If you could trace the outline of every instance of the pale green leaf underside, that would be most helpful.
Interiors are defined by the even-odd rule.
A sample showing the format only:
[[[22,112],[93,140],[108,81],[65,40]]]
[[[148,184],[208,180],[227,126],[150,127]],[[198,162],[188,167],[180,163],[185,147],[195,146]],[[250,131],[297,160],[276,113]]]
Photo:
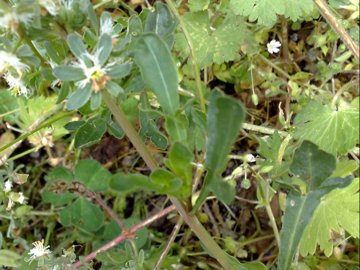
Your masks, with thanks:
[[[339,153],[344,154],[355,146],[359,140],[359,104],[358,106],[359,99],[357,98],[352,102],[351,106],[343,106],[338,108],[338,110],[334,110],[327,105],[323,105],[316,101],[312,101],[299,113],[295,119],[295,125],[297,128],[295,132],[295,137],[299,139],[308,140],[318,145],[322,149],[333,154]]]
[[[358,192],[359,190],[359,178],[355,178],[350,185],[342,189],[336,189],[327,195],[322,199],[309,224],[307,225],[300,243],[300,252],[302,256],[306,256],[308,254],[314,254],[316,249],[317,244],[319,244],[321,250],[323,250],[326,256],[331,256],[333,249],[333,244],[331,240],[331,233],[332,231],[340,233],[343,228],[347,232],[354,237],[359,237],[359,196]]]

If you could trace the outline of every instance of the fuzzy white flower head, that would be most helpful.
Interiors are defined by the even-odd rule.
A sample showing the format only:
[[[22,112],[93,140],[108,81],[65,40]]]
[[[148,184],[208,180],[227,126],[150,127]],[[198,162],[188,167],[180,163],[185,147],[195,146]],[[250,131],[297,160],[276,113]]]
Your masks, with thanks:
[[[13,68],[20,74],[23,72],[21,71],[25,71],[29,70],[29,66],[21,62],[21,60],[15,55],[11,53],[1,50],[0,51],[0,73],[1,73],[7,69],[9,68]]]
[[[32,256],[30,258],[29,260],[30,262],[45,255],[47,255],[51,253],[51,252],[49,248],[51,247],[49,246],[44,247],[44,240],[42,239],[41,241],[37,241],[33,243],[34,248],[31,249],[28,254]]]
[[[11,74],[10,73],[6,73],[4,76],[4,77],[6,81],[9,86],[9,90],[14,92],[19,95],[24,95],[22,96],[28,97],[31,91],[27,88],[23,82],[20,77],[15,77]]]
[[[16,13],[15,9],[11,11],[3,12],[0,15],[0,27],[7,29],[12,29],[13,31],[17,24],[22,23],[28,25],[30,24],[34,16],[34,14],[32,13]]]
[[[4,186],[3,191],[6,193],[10,192],[13,186],[12,181],[8,180],[4,183]]]
[[[278,53],[281,50],[279,49],[281,46],[281,42],[276,40],[272,40],[268,43],[267,44],[267,49],[270,54]]]

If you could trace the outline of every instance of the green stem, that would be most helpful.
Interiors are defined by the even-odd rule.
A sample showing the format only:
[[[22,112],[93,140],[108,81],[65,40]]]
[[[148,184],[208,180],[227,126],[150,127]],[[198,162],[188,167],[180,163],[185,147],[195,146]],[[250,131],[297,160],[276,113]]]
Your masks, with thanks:
[[[103,93],[103,99],[105,103],[112,113],[116,120],[119,124],[127,136],[147,165],[151,170],[155,170],[158,166],[157,162],[148,150],[146,146],[139,136],[136,130],[128,120],[125,114],[120,107],[110,95],[110,94],[105,91]]]
[[[198,93],[197,94],[202,112],[206,111],[205,105],[205,101],[203,93],[200,74],[200,70],[198,66],[194,51],[194,47],[189,33],[187,30],[185,25],[181,17],[172,1],[173,0],[165,0],[169,7],[172,12],[179,22],[180,25],[183,32],[189,48],[193,66],[193,71],[195,75],[195,79]]]
[[[178,199],[174,197],[170,197],[171,202],[174,204],[177,210],[183,219],[201,241],[212,256],[217,259],[220,264],[227,270],[235,270],[234,266],[231,265],[231,260],[228,254],[221,249],[211,236],[206,230],[195,216],[189,214],[185,209],[182,203]],[[114,98],[104,91],[103,94],[103,99],[105,103],[114,116],[119,125],[120,125],[127,136],[144,160],[145,162],[152,171],[158,168],[158,164],[150,153],[146,146],[140,137],[135,129],[129,121],[124,113],[115,101]]]
[[[291,76],[286,72],[278,66],[269,60],[265,57],[262,55],[260,54],[258,55],[260,59],[267,63],[268,65],[272,67],[281,74],[281,75],[289,80],[291,80]]]
[[[270,220],[270,224],[273,230],[278,247],[280,247],[280,237],[279,230],[278,230],[274,215],[273,214],[270,204],[265,205],[266,211]]]
[[[289,134],[286,132],[271,128],[259,126],[247,123],[243,123],[242,127],[243,129],[252,131],[259,132],[264,134],[268,134],[270,135],[276,132],[282,137],[285,137]]]

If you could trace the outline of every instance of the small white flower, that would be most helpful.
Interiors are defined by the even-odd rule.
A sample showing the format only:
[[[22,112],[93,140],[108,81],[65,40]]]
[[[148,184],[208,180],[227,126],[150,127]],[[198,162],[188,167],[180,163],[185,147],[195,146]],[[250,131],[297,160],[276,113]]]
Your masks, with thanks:
[[[0,51],[0,73],[1,73],[10,67],[11,68],[13,68],[20,74],[23,72],[21,71],[25,71],[29,70],[29,66],[21,62],[21,60],[15,55],[11,53],[1,50]]]
[[[267,49],[270,54],[278,53],[281,50],[279,49],[281,46],[281,42],[276,40],[272,40],[268,43],[267,44]]]
[[[23,192],[19,192],[18,195],[19,193],[19,198],[17,200],[18,203],[23,204],[24,204],[26,199],[24,195],[23,196]]]
[[[246,154],[245,156],[245,160],[249,163],[253,163],[257,161],[256,160],[254,156],[255,155],[250,154]]]
[[[8,180],[4,183],[4,186],[3,191],[6,193],[10,192],[13,186],[12,181]]]
[[[9,90],[14,92],[19,95],[24,95],[22,96],[28,97],[31,91],[27,88],[23,82],[20,77],[15,77],[9,73],[5,73],[4,77],[9,87]]]
[[[41,241],[37,241],[33,243],[34,248],[31,249],[28,254],[31,255],[30,259],[30,262],[35,259],[36,259],[45,255],[47,255],[51,253],[50,249],[49,251],[50,246],[48,246],[44,247],[44,240],[42,239]]]

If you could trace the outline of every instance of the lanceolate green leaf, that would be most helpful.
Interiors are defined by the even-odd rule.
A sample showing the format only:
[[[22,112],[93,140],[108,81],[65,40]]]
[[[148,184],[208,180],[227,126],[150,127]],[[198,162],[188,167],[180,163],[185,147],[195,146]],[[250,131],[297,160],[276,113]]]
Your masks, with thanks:
[[[84,63],[89,63],[89,59],[86,57],[87,51],[85,46],[78,34],[74,33],[70,33],[72,34],[69,34],[67,39],[68,45],[71,51],[77,58],[82,60],[86,62]]]
[[[229,153],[233,144],[239,133],[242,124],[245,118],[245,110],[242,104],[237,100],[233,98],[225,96],[219,96],[215,97],[212,97],[208,108],[207,127],[207,133],[208,137],[206,145],[206,156],[205,167],[215,173],[220,173],[224,170],[228,160],[227,156]]]
[[[77,67],[65,65],[60,65],[56,67],[53,70],[54,75],[59,79],[63,81],[77,81],[81,80],[85,78],[85,76],[82,70],[83,69],[81,69]]]
[[[334,178],[323,182],[319,189],[308,192],[305,196],[292,192],[288,195],[285,212],[283,219],[284,220],[281,233],[279,253],[279,260],[277,269],[282,270],[289,269],[296,251],[299,245],[300,240],[307,225],[310,221],[314,212],[318,206],[322,197],[334,189],[344,187],[351,183],[351,177],[346,178]]]
[[[136,63],[140,68],[145,85],[154,92],[163,110],[167,113],[173,114],[179,109],[179,99],[177,91],[178,87],[178,83],[177,72],[169,50],[167,46],[158,35],[152,33],[148,33],[141,36],[135,43],[133,49]]]
[[[153,32],[157,34],[166,40],[174,31],[176,26],[176,21],[174,17],[166,5],[160,2],[156,2],[158,3],[155,3],[155,10],[148,14],[146,20],[144,32]]]
[[[201,205],[206,196],[209,191],[213,192],[217,196],[226,203],[230,203],[233,199],[235,194],[234,189],[229,183],[223,181],[221,175],[226,166],[228,159],[227,157],[235,140],[238,135],[241,126],[245,118],[245,110],[240,102],[233,98],[225,96],[219,96],[215,94],[211,98],[208,110],[207,125],[207,133],[208,137],[206,145],[206,154],[205,167],[208,171],[202,191],[198,200],[196,203],[195,209]]]
[[[109,57],[112,50],[112,41],[111,37],[107,34],[102,34],[98,42],[97,47],[98,64],[101,66],[106,62]]]
[[[335,169],[336,165],[336,161],[334,156],[323,151],[318,149],[316,145],[305,140],[302,144],[295,152],[292,164],[291,163],[290,169],[294,174],[299,175],[302,180],[306,181],[309,185],[309,189],[312,190],[318,188],[324,180],[330,176]]]

